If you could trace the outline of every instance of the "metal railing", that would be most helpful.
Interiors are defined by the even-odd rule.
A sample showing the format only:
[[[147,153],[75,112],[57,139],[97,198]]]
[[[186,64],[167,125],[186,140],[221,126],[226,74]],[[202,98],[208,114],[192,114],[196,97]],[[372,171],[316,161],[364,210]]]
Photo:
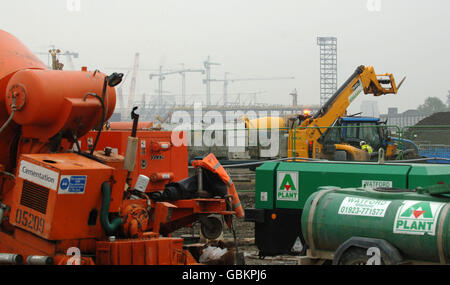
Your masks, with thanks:
[[[406,126],[401,128],[395,125],[365,125],[361,126],[299,127],[294,129],[286,128],[270,128],[252,129],[240,128],[218,129],[196,129],[188,131],[188,147],[190,154],[190,159],[196,156],[212,152],[221,159],[235,159],[239,160],[252,159],[261,159],[265,160],[286,159],[288,155],[297,156],[297,142],[305,137],[299,137],[297,131],[306,130],[317,131],[322,134],[328,131],[332,131],[336,129],[339,135],[334,143],[339,143],[342,138],[341,133],[344,129],[348,132],[353,129],[365,129],[366,134],[371,134],[366,129],[373,128],[382,128],[390,132],[390,137],[394,137],[394,140],[397,144],[398,154],[396,159],[403,162],[411,161],[407,155],[407,150],[416,148],[419,155],[414,161],[424,161],[432,163],[450,163],[450,125],[440,126]],[[270,148],[273,143],[277,144],[275,153],[261,156],[262,152]],[[364,139],[370,143],[371,139],[360,135],[355,139]],[[357,147],[355,140],[353,144]],[[220,141],[220,145],[215,144]],[[201,144],[197,144],[200,140]]]
[[[412,142],[416,145],[420,156],[432,158],[435,163],[450,163],[450,125],[432,125],[434,126],[426,125],[420,126],[414,125],[416,126],[406,126],[401,129],[401,142],[407,144]]]

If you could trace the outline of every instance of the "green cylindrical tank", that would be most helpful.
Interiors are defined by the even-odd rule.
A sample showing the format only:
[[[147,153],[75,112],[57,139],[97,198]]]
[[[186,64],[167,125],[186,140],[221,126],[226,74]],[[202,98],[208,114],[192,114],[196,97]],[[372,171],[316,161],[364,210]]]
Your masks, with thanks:
[[[398,249],[404,260],[415,260],[433,262],[443,262],[450,263],[450,222],[449,218],[450,198],[439,194],[431,194],[421,190],[416,191],[408,190],[390,189],[378,190],[353,188],[345,189],[334,187],[321,187],[318,191],[312,194],[306,202],[301,221],[303,236],[311,249],[335,252],[338,247],[352,237],[361,237],[383,239]]]

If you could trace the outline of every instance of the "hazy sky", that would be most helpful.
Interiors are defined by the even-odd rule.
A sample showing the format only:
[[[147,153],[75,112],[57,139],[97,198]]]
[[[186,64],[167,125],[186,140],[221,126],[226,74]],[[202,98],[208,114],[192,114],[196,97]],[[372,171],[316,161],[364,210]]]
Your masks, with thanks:
[[[213,78],[222,78],[225,71],[231,73],[232,78],[294,76],[296,80],[242,82],[230,84],[229,93],[261,91],[260,101],[288,105],[292,99],[288,94],[295,88],[300,92],[299,104],[319,104],[319,49],[316,42],[316,36],[334,36],[338,38],[338,85],[342,84],[358,65],[372,65],[377,73],[393,73],[398,82],[404,76],[408,76],[398,94],[379,97],[360,96],[352,105],[350,111],[358,111],[362,100],[374,100],[378,102],[381,113],[385,113],[389,106],[398,107],[400,111],[415,108],[429,96],[440,97],[445,103],[447,93],[450,89],[449,78],[450,48],[450,2],[443,0],[424,1],[414,0],[237,0],[79,0],[80,11],[68,9],[66,0],[16,0],[3,3],[0,13],[0,28],[15,35],[33,51],[47,51],[50,45],[79,53],[80,57],[74,60],[76,68],[86,65],[90,69],[99,69],[109,73],[113,71],[105,68],[128,68],[132,66],[135,52],[141,53],[140,67],[146,69],[156,69],[162,64],[164,68],[177,69],[182,62],[189,68],[201,68],[204,61],[209,54],[212,60],[222,65],[213,67]],[[149,71],[140,71],[138,78],[137,93],[154,93],[157,88],[157,79],[148,80]],[[187,93],[205,94],[201,74],[187,74]],[[180,75],[170,75],[164,82],[164,90],[176,95],[180,93]],[[212,83],[213,102],[220,101],[222,92],[222,83]],[[381,3],[380,11],[370,11],[367,6],[368,1]],[[123,86],[127,92],[127,81]],[[46,56],[40,57],[46,62]]]

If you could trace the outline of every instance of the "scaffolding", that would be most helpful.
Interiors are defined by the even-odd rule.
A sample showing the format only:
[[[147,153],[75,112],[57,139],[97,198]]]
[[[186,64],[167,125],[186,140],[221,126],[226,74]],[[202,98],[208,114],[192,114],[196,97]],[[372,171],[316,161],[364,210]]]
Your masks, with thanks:
[[[337,37],[317,37],[317,43],[320,48],[320,105],[323,106],[332,95],[336,92],[337,88]]]

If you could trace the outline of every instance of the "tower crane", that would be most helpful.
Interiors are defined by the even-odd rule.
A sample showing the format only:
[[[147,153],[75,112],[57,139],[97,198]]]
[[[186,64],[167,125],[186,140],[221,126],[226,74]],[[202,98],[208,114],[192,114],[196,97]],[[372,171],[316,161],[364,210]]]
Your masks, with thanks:
[[[66,57],[67,63],[69,66],[70,70],[75,70],[75,67],[73,63],[72,57],[74,58],[78,58],[79,56],[80,55],[76,52],[73,52],[67,51],[63,53]]]
[[[204,65],[206,73],[206,79],[202,81],[206,86],[206,99],[208,107],[210,104],[211,106],[211,99],[210,86],[210,82],[215,80],[211,80],[211,73],[210,75],[212,65],[220,65],[219,63],[215,63],[210,61],[210,56],[208,56],[207,60],[204,61]]]
[[[229,83],[244,81],[249,81],[264,80],[262,81],[271,80],[291,80],[296,78],[294,77],[276,77],[256,78],[239,78],[229,79],[228,76],[229,73],[227,71],[224,75],[224,79],[209,79],[209,81],[218,82],[223,82],[223,100],[224,105],[228,105],[228,87]]]
[[[257,103],[257,101],[256,96],[260,94],[266,93],[266,91],[254,91],[252,92],[241,92],[237,93],[237,95],[236,99],[234,103],[235,106],[239,106],[242,105],[241,100],[241,95],[252,95],[252,99],[248,100],[250,106],[251,104],[256,105]]]
[[[181,76],[182,80],[182,89],[181,93],[182,97],[182,105],[185,106],[186,104],[186,73],[189,72],[201,72],[203,75],[205,72],[205,70],[201,69],[185,69],[184,63],[181,63],[182,67],[182,70],[180,71],[179,72]]]
[[[70,68],[70,70],[75,70],[72,58],[77,58],[79,57],[79,53],[75,52],[65,51],[64,53],[53,45],[50,45],[51,49],[48,50],[48,52],[35,52],[35,54],[44,55],[50,55],[51,57],[52,62],[51,67],[53,70],[62,70],[64,66],[64,64],[59,61],[58,56],[58,55],[62,54],[66,56],[67,62]]]
[[[53,47],[47,52],[36,52],[36,54],[45,55],[50,55],[52,60],[51,69],[56,70],[62,70],[64,65],[59,61],[57,57],[61,52],[61,50],[54,47],[55,46],[50,46]]]
[[[149,75],[149,77],[150,81],[153,77],[158,77],[158,98],[157,103],[160,107],[161,106],[163,101],[162,98],[163,89],[162,88],[163,81],[167,75],[176,74],[181,74],[182,78],[182,97],[183,105],[185,105],[185,77],[185,73],[192,72],[199,72],[204,73],[204,70],[200,69],[188,69],[184,68],[184,64],[182,64],[183,68],[180,70],[171,71],[163,72],[162,70],[162,66],[160,66],[159,71],[158,73],[153,73]]]
[[[297,106],[298,104],[298,94],[297,89],[295,89],[288,95],[291,95],[293,98],[293,106]]]

